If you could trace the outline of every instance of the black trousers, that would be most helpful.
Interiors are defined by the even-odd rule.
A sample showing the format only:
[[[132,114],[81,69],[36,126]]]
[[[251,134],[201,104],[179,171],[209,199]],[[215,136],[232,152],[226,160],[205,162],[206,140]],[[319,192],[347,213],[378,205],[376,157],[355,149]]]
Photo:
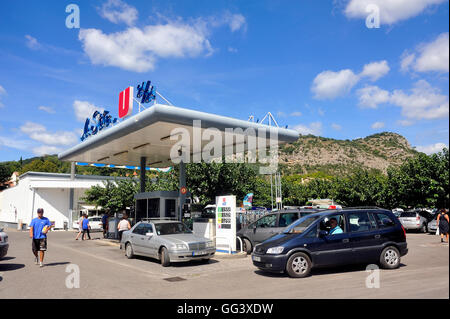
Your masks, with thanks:
[[[89,239],[91,239],[89,229],[83,229],[82,236],[82,240],[84,240],[84,237],[87,232],[87,234]]]

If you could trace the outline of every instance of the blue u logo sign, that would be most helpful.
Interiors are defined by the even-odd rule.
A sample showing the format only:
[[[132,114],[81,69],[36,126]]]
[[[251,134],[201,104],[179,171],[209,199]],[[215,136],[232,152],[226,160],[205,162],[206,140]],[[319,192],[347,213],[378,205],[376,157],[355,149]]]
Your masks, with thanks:
[[[105,110],[102,114],[98,111],[93,112],[92,121],[93,126],[92,124],[91,126],[91,121],[88,117],[85,122],[83,134],[81,138],[80,137],[81,141],[83,141],[90,136],[96,134],[103,129],[115,124],[117,122],[117,118],[112,119],[114,118],[108,113],[110,112]]]

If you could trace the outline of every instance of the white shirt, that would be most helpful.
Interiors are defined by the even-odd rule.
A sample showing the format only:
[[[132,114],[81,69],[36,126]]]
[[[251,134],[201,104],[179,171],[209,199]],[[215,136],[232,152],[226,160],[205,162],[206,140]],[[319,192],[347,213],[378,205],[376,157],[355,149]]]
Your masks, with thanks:
[[[123,231],[128,230],[129,222],[127,220],[123,219],[119,222],[118,227],[119,231]]]

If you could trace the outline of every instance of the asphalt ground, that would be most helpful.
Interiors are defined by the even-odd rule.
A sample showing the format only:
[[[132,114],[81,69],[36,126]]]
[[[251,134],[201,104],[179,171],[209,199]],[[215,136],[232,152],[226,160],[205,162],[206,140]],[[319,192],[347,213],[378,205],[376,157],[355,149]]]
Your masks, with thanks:
[[[143,257],[127,259],[124,254],[116,245],[101,239],[101,233],[93,233],[90,241],[74,240],[76,233],[69,231],[55,231],[48,234],[48,248],[42,268],[34,264],[34,257],[31,251],[31,240],[26,232],[7,230],[10,245],[8,255],[0,261],[0,299],[17,298],[60,298],[64,299],[79,298],[162,298],[167,299],[178,298],[185,299],[234,298],[265,299],[280,298],[295,299],[316,298],[320,299],[337,298],[359,298],[370,299],[415,298],[420,299],[449,298],[449,245],[440,243],[439,236],[427,234],[407,233],[409,253],[403,257],[401,267],[395,270],[379,270],[379,288],[367,288],[366,279],[373,273],[366,271],[366,265],[361,265],[313,270],[312,276],[301,279],[294,279],[282,274],[264,273],[253,266],[250,256],[243,258],[213,258],[208,265],[193,261],[164,268],[155,260]],[[77,288],[74,273],[79,269],[79,288]]]

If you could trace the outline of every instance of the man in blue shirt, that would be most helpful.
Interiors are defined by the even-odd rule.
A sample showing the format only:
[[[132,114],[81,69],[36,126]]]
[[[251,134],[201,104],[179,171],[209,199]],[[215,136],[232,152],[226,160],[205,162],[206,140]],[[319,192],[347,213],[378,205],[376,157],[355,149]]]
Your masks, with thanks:
[[[330,219],[330,224],[331,228],[329,234],[329,235],[333,235],[343,233],[343,231],[338,225],[337,219],[333,217],[333,218]]]
[[[105,212],[102,217],[103,234],[103,236],[105,239],[107,234],[108,228],[108,219],[109,217],[107,213]]]
[[[38,264],[38,250],[40,253],[40,259],[39,263],[40,267],[43,267],[44,253],[47,249],[47,234],[48,230],[52,227],[51,223],[48,218],[43,216],[44,212],[43,208],[38,208],[37,213],[38,217],[33,219],[30,224],[30,238],[32,238],[32,250],[35,257],[35,264]]]
[[[89,231],[90,228],[88,216],[85,214],[83,215],[84,219],[82,221],[82,231],[83,229],[82,236],[82,240],[86,239],[85,238],[85,237],[86,232],[90,241],[91,239]]]

